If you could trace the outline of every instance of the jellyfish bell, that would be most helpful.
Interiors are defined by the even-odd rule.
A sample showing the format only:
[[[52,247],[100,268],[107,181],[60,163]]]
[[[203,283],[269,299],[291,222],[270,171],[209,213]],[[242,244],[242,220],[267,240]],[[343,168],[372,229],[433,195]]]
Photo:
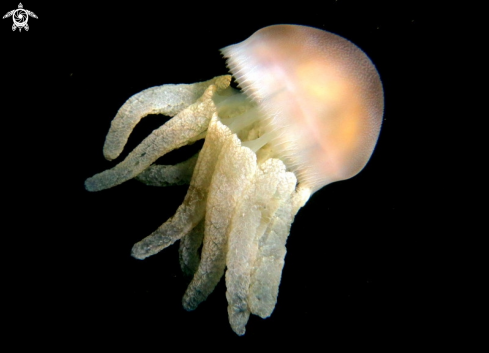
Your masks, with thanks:
[[[271,142],[281,146],[275,152],[298,177],[299,182],[307,185],[314,191],[334,181],[347,179],[358,173],[367,162],[374,148],[380,129],[383,111],[383,91],[379,76],[373,64],[363,51],[346,39],[331,33],[311,27],[292,25],[276,25],[262,28],[243,42],[222,49],[231,72],[245,93],[259,104],[267,123],[267,127],[274,135]]]
[[[174,215],[150,235],[133,246],[132,256],[143,260],[180,240],[180,262],[183,272],[193,277],[183,297],[183,307],[192,311],[210,294],[225,273],[229,319],[232,329],[239,335],[243,335],[250,314],[268,317],[275,307],[286,250],[286,240],[295,215],[313,193],[329,183],[353,177],[365,166],[374,148],[380,129],[383,111],[383,92],[379,75],[368,57],[352,43],[334,34],[310,27],[291,25],[277,25],[261,29],[244,41],[221,50],[242,91],[230,87],[231,76],[220,76],[208,81],[187,85],[166,85],[150,88],[131,97],[120,109],[112,122],[104,147],[104,155],[110,160],[117,158],[136,124],[147,114],[164,114],[174,117],[154,131],[119,164],[88,179],[85,184],[88,191],[104,190],[134,178],[151,185],[190,183],[186,197]],[[197,156],[174,166],[153,165],[158,158],[172,150],[205,137],[202,149]]]

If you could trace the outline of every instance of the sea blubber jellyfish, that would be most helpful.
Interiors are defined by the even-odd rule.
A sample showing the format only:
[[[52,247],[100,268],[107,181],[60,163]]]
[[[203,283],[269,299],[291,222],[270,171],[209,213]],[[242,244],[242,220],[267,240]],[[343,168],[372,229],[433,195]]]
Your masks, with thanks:
[[[346,39],[320,29],[295,25],[276,25],[261,29],[243,42],[221,49],[228,66],[242,91],[230,87],[231,76],[221,76],[202,83],[159,86],[147,89],[131,97],[120,109],[113,121],[104,146],[104,156],[110,160],[117,158],[136,124],[147,114],[163,114],[174,117],[154,131],[118,165],[86,180],[86,190],[97,191],[109,188],[135,178],[149,185],[190,184],[186,197],[174,215],[150,235],[133,246],[132,256],[143,260],[180,240],[180,262],[183,272],[193,276],[183,298],[184,309],[192,310],[205,300],[225,273],[229,319],[232,329],[239,335],[243,335],[250,313],[266,318],[272,313],[276,303],[286,249],[286,240],[295,215],[313,193],[327,184],[354,176],[364,167],[371,155],[379,134],[383,112],[383,89],[378,73],[366,54]],[[190,159],[174,166],[153,165],[165,153],[203,138],[205,142],[200,152]]]

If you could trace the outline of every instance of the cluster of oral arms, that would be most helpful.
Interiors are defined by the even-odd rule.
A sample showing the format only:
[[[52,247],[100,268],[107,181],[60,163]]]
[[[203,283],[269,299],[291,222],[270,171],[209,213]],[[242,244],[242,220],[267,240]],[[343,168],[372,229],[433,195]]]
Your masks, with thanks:
[[[142,260],[180,240],[180,262],[182,270],[192,278],[183,298],[184,309],[193,310],[211,293],[225,273],[229,319],[232,329],[242,336],[251,313],[265,318],[271,315],[276,303],[290,227],[296,214],[312,194],[327,184],[354,176],[364,167],[373,152],[380,130],[383,112],[383,89],[378,73],[369,58],[357,47],[346,39],[316,28],[292,25],[277,25],[261,29],[245,41],[222,49],[229,68],[242,91],[230,87],[231,75],[220,76],[207,81],[193,84],[165,85],[147,89],[131,97],[121,108],[112,122],[104,147],[104,155],[109,160],[117,159],[135,125],[147,114],[164,114],[173,118],[154,131],[121,162],[113,168],[86,179],[86,189],[90,191],[103,190],[135,178],[149,185],[189,184],[187,195],[175,214],[150,235],[134,245],[131,255]],[[176,165],[160,165],[152,164],[162,155],[200,139],[205,139],[202,149],[196,156]]]

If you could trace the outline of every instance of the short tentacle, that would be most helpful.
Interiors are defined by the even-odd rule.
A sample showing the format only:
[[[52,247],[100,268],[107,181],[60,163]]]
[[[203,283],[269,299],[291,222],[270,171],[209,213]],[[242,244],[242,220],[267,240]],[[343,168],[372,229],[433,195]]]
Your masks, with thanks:
[[[207,138],[199,155],[190,185],[184,200],[177,210],[174,216],[169,219],[154,232],[133,246],[132,252],[132,256],[139,259],[143,259],[157,253],[183,237],[201,221],[206,211],[206,204],[209,187],[210,186],[217,160],[214,156],[219,155],[226,140],[231,134],[228,128],[218,122],[217,114],[214,114],[208,129],[209,138]]]
[[[120,163],[113,168],[97,174],[92,177],[87,179],[85,183],[86,189],[90,191],[100,191],[120,184],[135,177],[147,168],[160,157],[173,150],[188,144],[189,140],[206,130],[212,115],[216,111],[215,106],[212,100],[212,96],[216,90],[216,86],[210,85],[199,100],[182,111],[179,114],[159,128],[155,130]]]
[[[277,159],[269,159],[260,166],[253,181],[253,185],[243,197],[234,214],[229,231],[228,245],[226,281],[229,321],[234,331],[241,336],[245,333],[245,326],[251,313],[248,306],[248,294],[251,281],[251,274],[258,250],[258,240],[262,235],[271,220],[273,215],[283,200],[274,197],[277,191],[278,184],[285,181],[285,165]]]
[[[228,128],[218,122],[222,126],[231,134],[219,156],[209,190],[205,222],[205,232],[200,264],[183,297],[183,305],[186,310],[193,310],[211,293],[224,273],[226,262],[227,233],[232,216],[241,196],[250,186],[257,168],[256,161],[256,155],[248,148],[242,146],[236,135],[232,135]]]
[[[289,233],[291,224],[298,209],[295,208],[294,199],[296,192],[294,192],[297,180],[293,173],[286,173],[285,180],[280,184],[275,195],[277,199],[281,200],[281,204],[273,216],[266,231],[258,242],[259,249],[253,266],[254,270],[251,276],[251,284],[248,297],[250,311],[254,314],[258,315],[263,318],[270,316],[276,304],[286,250],[285,244]]]
[[[113,160],[119,156],[127,142],[129,136],[141,119],[150,114],[161,114],[173,117],[197,101],[204,93],[209,86],[215,85],[220,89],[226,88],[230,81],[231,76],[219,76],[207,81],[191,84],[169,84],[150,88],[142,91],[129,98],[119,110],[112,122],[104,146],[104,156],[109,160]]]

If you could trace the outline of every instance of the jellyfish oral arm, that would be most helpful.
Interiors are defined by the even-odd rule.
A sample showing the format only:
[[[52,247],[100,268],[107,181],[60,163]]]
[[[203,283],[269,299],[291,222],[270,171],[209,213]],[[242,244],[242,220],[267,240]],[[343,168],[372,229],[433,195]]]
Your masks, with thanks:
[[[248,126],[256,122],[252,104],[241,94],[228,88],[230,76],[222,76],[205,82],[184,86],[185,95],[176,85],[158,87],[144,91],[129,99],[120,110],[111,126],[104,149],[107,160],[119,155],[130,133],[143,116],[157,112],[175,114],[174,118],[155,131],[121,162],[113,168],[87,179],[86,188],[92,192],[112,187],[134,177],[149,185],[179,184],[186,178],[190,183],[187,195],[175,214],[150,235],[134,245],[131,255],[140,260],[157,253],[180,239],[180,261],[183,272],[193,277],[183,298],[184,309],[193,310],[211,293],[226,271],[228,310],[231,326],[236,333],[243,335],[250,313],[268,318],[275,307],[285,254],[285,244],[295,213],[308,200],[310,189],[297,187],[297,180],[293,173],[287,171],[283,162],[275,158],[257,160],[257,152],[243,145],[253,145],[253,140],[243,143],[232,130],[243,133],[243,128],[251,139],[258,133]],[[204,133],[205,141],[201,151],[189,160],[174,166],[152,165],[155,159],[171,150],[192,142]],[[226,123],[218,116],[219,108]],[[196,101],[190,102],[189,97]]]

